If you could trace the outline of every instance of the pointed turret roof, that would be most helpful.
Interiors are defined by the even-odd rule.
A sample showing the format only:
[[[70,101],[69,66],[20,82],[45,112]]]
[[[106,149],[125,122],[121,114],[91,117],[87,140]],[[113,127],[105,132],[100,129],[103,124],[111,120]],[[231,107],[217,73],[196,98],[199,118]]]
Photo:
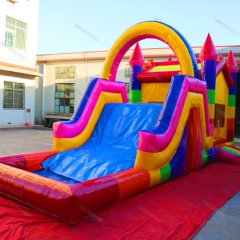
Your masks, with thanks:
[[[167,61],[172,61],[172,58],[170,54]]]
[[[208,33],[207,37],[201,51],[199,56],[200,56],[201,61],[210,60],[216,61],[217,59],[217,53],[211,37],[209,33]]]
[[[144,60],[144,56],[143,58],[142,52],[138,43],[136,43],[135,47],[132,53],[132,54],[129,59],[129,63],[132,67],[134,65],[143,66],[143,65],[145,61]]]
[[[230,50],[230,52],[227,58],[227,65],[229,69],[230,72],[237,72],[238,70],[238,66],[234,57],[232,50]]]

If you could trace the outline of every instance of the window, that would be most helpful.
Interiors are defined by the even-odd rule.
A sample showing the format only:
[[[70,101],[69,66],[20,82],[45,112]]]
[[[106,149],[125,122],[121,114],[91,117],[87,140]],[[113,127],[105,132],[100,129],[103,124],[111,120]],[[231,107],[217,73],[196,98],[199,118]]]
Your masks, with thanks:
[[[75,77],[75,66],[70,66],[68,67],[56,67],[55,70],[55,79],[74,79]]]
[[[25,91],[25,84],[23,83],[18,83],[14,82],[4,81],[4,95],[3,104],[3,108],[8,109],[24,109]]]
[[[125,83],[126,86],[126,90],[128,94],[130,90],[130,83]]]
[[[57,113],[63,113],[70,114],[74,113],[74,107],[75,89],[75,85],[74,83],[70,83],[64,84],[60,83],[62,84],[55,84],[55,107],[54,112]]]
[[[126,78],[130,78],[130,69],[131,69],[129,64],[126,64],[125,72],[125,76]]]
[[[219,104],[216,103],[215,106],[215,114],[214,123],[214,127],[219,128],[220,128],[224,127],[225,117],[225,105]]]
[[[13,18],[6,16],[6,22],[5,41],[5,45],[8,46],[22,50],[26,50],[27,31],[27,24],[23,22]]]

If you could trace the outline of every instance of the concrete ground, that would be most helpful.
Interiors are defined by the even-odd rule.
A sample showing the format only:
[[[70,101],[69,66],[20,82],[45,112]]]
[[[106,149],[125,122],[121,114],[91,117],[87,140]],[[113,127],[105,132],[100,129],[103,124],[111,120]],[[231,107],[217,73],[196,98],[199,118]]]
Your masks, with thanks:
[[[207,223],[202,229],[194,238],[194,240],[220,240],[224,239],[232,240],[236,240],[240,239],[240,230],[239,226],[240,220],[240,192],[231,199],[220,209],[213,215]],[[12,130],[0,130],[0,156],[13,154],[52,150],[52,129],[46,129],[38,130],[34,129]],[[240,146],[240,138],[235,139],[237,146]]]
[[[198,233],[193,239],[194,240],[220,240],[224,239],[229,240],[236,240],[240,239],[240,230],[239,226],[240,222],[240,192],[239,192],[232,198],[221,208],[212,216],[206,224]]]
[[[0,130],[0,156],[6,155],[32,152],[52,150],[52,129],[34,130],[36,129],[26,129],[18,130],[20,129],[16,130]]]
[[[236,138],[234,139],[235,143],[235,147],[236,145],[239,149],[240,147],[240,138]]]

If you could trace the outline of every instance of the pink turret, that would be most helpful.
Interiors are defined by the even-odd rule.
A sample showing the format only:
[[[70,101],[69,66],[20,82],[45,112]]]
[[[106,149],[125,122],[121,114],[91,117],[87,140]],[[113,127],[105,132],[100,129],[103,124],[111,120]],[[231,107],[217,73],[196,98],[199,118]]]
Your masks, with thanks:
[[[172,58],[170,54],[167,61],[172,61]]]
[[[208,34],[202,49],[200,53],[200,57],[201,61],[211,60],[216,61],[218,56],[217,57],[217,53],[215,47],[211,38],[210,34]]]
[[[230,52],[227,58],[227,65],[229,69],[230,72],[237,72],[238,70],[238,66],[235,59],[233,54],[231,49]]]
[[[144,62],[145,62],[140,47],[138,43],[136,43],[136,45],[133,51],[131,57],[130,55],[129,64],[132,66],[143,66]]]

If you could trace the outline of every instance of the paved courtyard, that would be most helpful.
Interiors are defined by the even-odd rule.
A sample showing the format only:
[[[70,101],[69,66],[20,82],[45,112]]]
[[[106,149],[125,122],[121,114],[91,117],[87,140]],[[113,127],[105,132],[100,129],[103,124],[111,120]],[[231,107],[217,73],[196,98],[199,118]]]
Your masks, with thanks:
[[[1,130],[0,128],[0,156],[14,154],[23,153],[52,150],[52,129],[49,129],[45,128],[40,130],[38,129],[31,129]],[[240,147],[240,138],[236,138],[235,140],[236,142],[236,146]]]
[[[52,129],[37,130],[33,129],[24,129],[22,130],[0,130],[0,156],[14,154],[23,153],[52,150]]]

